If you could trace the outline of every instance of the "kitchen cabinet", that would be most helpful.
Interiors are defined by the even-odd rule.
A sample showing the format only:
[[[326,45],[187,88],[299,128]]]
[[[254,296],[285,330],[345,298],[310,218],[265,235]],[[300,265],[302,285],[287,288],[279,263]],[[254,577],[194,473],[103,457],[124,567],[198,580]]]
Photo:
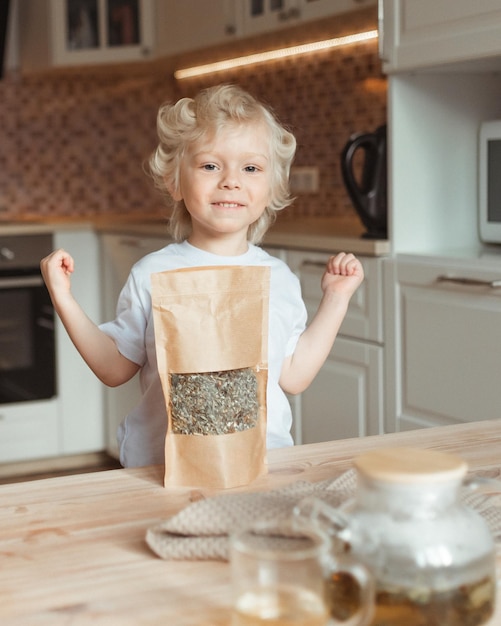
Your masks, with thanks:
[[[0,463],[56,456],[60,451],[58,399],[17,403],[0,406]]]
[[[330,355],[319,373],[310,386],[301,396],[302,443],[310,443],[370,435],[382,433],[383,407],[383,348],[359,341],[349,340],[339,335]]]
[[[446,64],[498,57],[501,53],[501,6],[498,0],[421,0],[380,0],[380,13],[382,20],[381,39],[380,43],[385,71],[391,72],[438,66]]]
[[[301,405],[301,394],[296,395],[286,394],[291,408],[293,421],[291,431],[292,438],[295,444],[301,443],[302,439]],[[269,254],[278,258],[286,264],[288,261],[288,254],[287,249],[270,246],[265,246],[264,248]]]
[[[124,0],[119,3],[109,0],[93,0],[89,2],[66,0],[39,0],[33,2],[17,1],[16,19],[19,35],[19,61],[24,72],[54,67],[112,63],[146,60],[172,55],[221,44],[326,17],[375,5],[377,0],[210,0],[210,11],[206,0]]]
[[[462,0],[381,0],[380,40],[385,69],[388,73],[388,170],[389,236],[394,253],[416,252],[434,254],[437,250],[471,248],[479,245],[477,212],[478,148],[478,131],[482,121],[501,117],[501,81],[499,73],[489,71],[495,66],[501,67],[501,39],[496,35],[497,53],[493,47],[491,53],[498,55],[486,62],[484,52],[477,53],[490,38],[489,32],[501,23],[497,16],[501,11],[498,2],[485,0],[473,3]],[[474,35],[458,35],[457,30],[466,30]],[[466,44],[472,36],[476,44]]]
[[[85,363],[71,342],[60,320],[55,317],[56,365],[56,396],[48,400],[21,402],[0,406],[0,462],[9,462],[99,451],[104,448],[103,386]],[[100,322],[99,273],[99,255],[96,235],[90,230],[74,230],[66,229],[53,233],[53,248],[64,248],[69,251],[75,260],[76,268],[71,280],[73,294],[90,318]]]
[[[385,277],[385,372],[386,430],[402,430],[438,424],[480,419],[480,414],[492,414],[493,400],[500,406],[499,397],[495,397],[492,364],[500,371],[499,352],[499,317],[494,309],[501,304],[495,290],[435,282],[437,275],[448,270],[479,278],[485,274],[497,275],[501,254],[500,246],[487,248],[481,244],[478,231],[478,134],[481,121],[501,118],[501,75],[491,70],[501,67],[500,2],[485,0],[473,3],[463,0],[381,0],[380,5],[380,41],[385,70],[388,74],[388,170],[389,236],[395,261],[388,261]],[[485,268],[477,255],[488,254],[494,270]],[[410,265],[402,260],[410,255],[420,260]],[[471,363],[478,363],[483,383]]]
[[[238,0],[243,13],[242,18],[242,31],[245,36],[259,34],[265,32],[298,25],[304,22],[356,10],[368,6],[376,4],[376,0],[246,0],[242,2]]]
[[[99,451],[104,448],[103,386],[84,361],[69,338],[60,320],[56,316],[56,346],[59,425],[59,453],[64,454],[72,454]],[[73,230],[66,229],[54,232],[54,249],[63,248],[71,254],[75,261],[75,270],[71,277],[72,293],[91,320],[98,324],[101,320],[101,309],[99,247],[97,235],[91,230]]]
[[[211,10],[206,12],[207,0],[166,0],[157,4],[157,13],[156,56],[175,54],[233,41],[243,37],[253,36],[297,25],[312,20],[356,10],[366,6],[375,5],[377,0],[211,0]]]
[[[501,258],[496,256],[457,260],[427,257],[422,258],[403,255],[386,263],[387,284],[392,286],[388,293],[389,319],[393,318],[394,332],[388,334],[386,361],[388,376],[386,429],[390,431],[489,419],[501,419],[501,387],[499,383],[501,368]]]
[[[133,265],[147,254],[162,248],[169,243],[168,237],[142,237],[125,234],[109,233],[103,233],[100,237],[100,242],[102,265],[102,288],[103,318],[107,321],[115,318],[117,300]],[[118,458],[119,452],[116,440],[117,429],[122,420],[139,401],[141,394],[138,375],[118,388],[106,388],[105,393],[106,427],[106,447],[109,453]]]
[[[67,0],[38,0],[34,2],[26,2],[22,1],[18,3],[19,41],[19,56],[22,69],[28,71],[54,66],[54,67],[136,61],[152,57],[153,52],[155,20],[155,0],[129,0],[125,2],[113,2],[113,0],[94,0],[90,2],[82,2]]]
[[[164,56],[180,53],[232,41],[242,34],[239,9],[242,0],[210,0],[210,11],[207,10],[207,0],[162,0],[157,3],[156,21],[157,27],[155,56]]]
[[[308,443],[383,433],[384,402],[383,313],[383,258],[361,257],[366,279],[353,297],[337,338],[326,362],[312,384],[299,398],[298,405],[301,439],[295,443]],[[309,319],[315,314],[322,296],[320,284],[328,257],[325,253],[309,251],[287,251],[287,261],[291,268],[299,276]]]

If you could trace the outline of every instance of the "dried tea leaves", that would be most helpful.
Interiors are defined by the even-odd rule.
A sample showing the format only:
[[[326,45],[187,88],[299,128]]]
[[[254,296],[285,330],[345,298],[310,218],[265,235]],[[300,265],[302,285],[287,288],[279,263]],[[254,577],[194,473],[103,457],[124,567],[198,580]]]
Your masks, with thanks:
[[[405,588],[377,589],[375,596],[375,611],[371,622],[371,626],[479,626],[486,623],[493,614],[496,591],[496,583],[492,577],[486,577],[479,581],[442,591],[434,590],[430,588],[410,589]],[[361,607],[362,596],[359,584],[350,574],[342,572],[331,576],[327,582],[327,596],[331,615],[339,621],[345,621],[354,615]]]
[[[268,333],[270,266],[221,266],[217,265],[169,270],[151,275],[155,339],[158,367],[167,415],[167,430],[165,438],[165,486],[231,488],[247,484],[266,472],[266,429],[267,425],[266,394],[268,375]]]
[[[255,427],[259,417],[258,383],[255,371],[250,368],[205,373],[170,374],[170,404],[172,432],[176,434],[216,435],[233,433]]]

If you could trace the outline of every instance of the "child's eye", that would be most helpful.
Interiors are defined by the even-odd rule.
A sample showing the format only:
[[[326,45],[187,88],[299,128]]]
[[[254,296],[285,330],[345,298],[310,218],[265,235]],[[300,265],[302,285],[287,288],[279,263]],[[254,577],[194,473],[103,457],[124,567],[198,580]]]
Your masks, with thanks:
[[[206,170],[207,171],[214,171],[218,168],[217,167],[215,164],[211,163],[205,163],[207,164],[203,164],[202,169]]]
[[[254,173],[259,171],[259,169],[257,166],[253,165],[248,165],[250,166],[247,166],[243,169],[247,172]]]

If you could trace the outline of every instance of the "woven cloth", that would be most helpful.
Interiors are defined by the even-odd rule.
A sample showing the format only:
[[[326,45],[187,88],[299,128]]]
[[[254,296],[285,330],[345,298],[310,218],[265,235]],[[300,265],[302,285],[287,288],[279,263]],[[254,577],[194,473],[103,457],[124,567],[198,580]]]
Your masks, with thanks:
[[[314,496],[336,507],[353,495],[356,484],[356,475],[354,470],[350,470],[336,479],[314,483],[299,481],[285,487],[267,492],[226,494],[200,500],[191,504],[177,514],[147,531],[146,540],[150,548],[163,559],[176,560],[227,560],[229,555],[229,537],[235,530],[259,521],[278,521],[290,517],[295,506],[303,499],[309,496]]]
[[[279,522],[291,516],[294,508],[301,500],[313,495],[336,508],[354,495],[356,487],[356,471],[350,470],[335,479],[314,483],[299,481],[278,489],[267,492],[225,494],[196,501],[160,524],[147,530],[146,540],[153,553],[166,560],[228,560],[229,552],[229,537],[235,530],[259,521],[269,521]],[[496,542],[497,551],[501,549],[501,482],[494,493],[487,493],[465,490],[461,498],[463,504],[477,511],[485,520]]]

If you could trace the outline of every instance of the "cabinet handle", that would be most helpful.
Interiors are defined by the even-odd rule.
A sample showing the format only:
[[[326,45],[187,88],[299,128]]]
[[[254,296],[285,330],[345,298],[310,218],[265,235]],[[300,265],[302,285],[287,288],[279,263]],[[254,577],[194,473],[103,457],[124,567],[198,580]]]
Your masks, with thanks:
[[[309,259],[305,259],[301,264],[302,267],[313,267],[325,269],[327,262],[328,261],[322,261]]]
[[[24,277],[20,276],[16,276],[12,277],[0,278],[0,289],[7,288],[24,288],[35,287],[43,285],[43,280],[41,276],[28,276]]]
[[[3,261],[12,261],[16,258],[14,257],[16,256],[14,251],[7,247],[1,247],[0,250],[0,259]]]
[[[486,280],[475,279],[464,277],[455,277],[444,275],[439,275],[436,280],[438,282],[447,282],[464,285],[471,286],[482,286],[492,288],[497,288],[501,287],[501,279],[492,281]]]
[[[291,19],[299,19],[301,15],[301,13],[299,9],[294,7],[286,11],[282,11],[278,13],[278,17],[279,21],[287,21]]]
[[[143,240],[139,239],[131,238],[124,238],[120,240],[120,245],[127,246],[133,248],[141,248],[145,247]]]

